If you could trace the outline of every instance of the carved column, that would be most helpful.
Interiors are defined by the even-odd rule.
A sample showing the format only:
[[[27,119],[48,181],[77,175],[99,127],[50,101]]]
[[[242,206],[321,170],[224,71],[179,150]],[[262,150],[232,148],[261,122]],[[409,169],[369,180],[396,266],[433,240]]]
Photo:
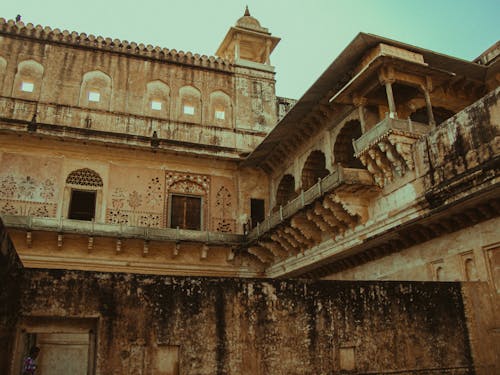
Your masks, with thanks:
[[[426,107],[429,121],[429,124],[433,129],[436,125],[433,113],[431,101],[429,91],[426,89],[423,90],[426,103]]]
[[[393,79],[386,79],[384,83],[386,90],[387,97],[389,109],[389,117],[392,118],[397,118],[397,115],[395,102],[393,93],[392,84],[396,81]]]
[[[363,135],[366,131],[366,126],[365,111],[365,107],[367,103],[367,99],[363,97],[356,96],[354,99],[354,104],[358,109],[358,113],[361,126],[362,133]]]

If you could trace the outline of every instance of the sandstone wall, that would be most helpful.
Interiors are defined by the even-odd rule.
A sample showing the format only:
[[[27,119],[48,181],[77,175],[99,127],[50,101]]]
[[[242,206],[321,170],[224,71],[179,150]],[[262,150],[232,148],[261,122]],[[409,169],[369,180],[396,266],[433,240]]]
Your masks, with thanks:
[[[415,371],[425,374],[466,374],[473,373],[460,285],[451,283],[371,282],[306,282],[287,280],[250,280],[168,277],[53,270],[26,270],[22,284],[21,313],[24,321],[38,319],[40,330],[45,319],[50,317],[52,324],[60,318],[67,328],[73,322],[78,327],[85,318],[95,326],[90,332],[96,332],[96,374],[137,374],[168,373],[165,356],[177,356],[179,374],[303,374],[364,373],[376,374]]]

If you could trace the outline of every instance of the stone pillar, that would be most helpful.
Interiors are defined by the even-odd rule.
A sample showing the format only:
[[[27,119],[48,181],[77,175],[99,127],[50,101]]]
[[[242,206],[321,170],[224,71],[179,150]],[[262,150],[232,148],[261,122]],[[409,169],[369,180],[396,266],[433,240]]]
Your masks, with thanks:
[[[366,126],[365,111],[365,107],[367,103],[367,99],[363,97],[359,97],[355,96],[354,101],[354,105],[358,108],[359,118],[361,126],[362,134],[363,134],[367,131]]]
[[[395,81],[392,79],[387,79],[384,83],[386,90],[387,97],[389,109],[389,117],[392,118],[397,118],[396,106],[395,104],[393,92],[392,87],[392,83]]]
[[[265,58],[265,64],[270,65],[270,52],[271,40],[268,39],[269,40],[266,40]]]
[[[238,34],[236,34],[235,39],[235,44],[234,59],[236,62],[239,58],[240,54],[240,35]]]
[[[430,95],[427,89],[424,89],[423,91],[424,93],[427,111],[429,121],[429,125],[433,128],[435,128],[436,125],[432,109],[432,103],[431,105]]]

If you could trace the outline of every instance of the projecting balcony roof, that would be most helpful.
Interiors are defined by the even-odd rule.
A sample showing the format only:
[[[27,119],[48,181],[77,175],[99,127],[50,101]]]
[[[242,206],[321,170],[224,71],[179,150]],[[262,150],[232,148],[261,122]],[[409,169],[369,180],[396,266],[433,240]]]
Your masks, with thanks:
[[[243,166],[259,166],[263,164],[280,142],[292,137],[302,129],[304,118],[320,103],[328,104],[328,100],[345,87],[353,77],[352,69],[357,66],[368,51],[381,43],[399,48],[422,55],[426,65],[435,69],[450,72],[458,76],[462,76],[475,81],[484,82],[487,71],[487,67],[475,63],[396,41],[371,34],[359,33],[306,92],[286,115],[247,158],[243,161]]]

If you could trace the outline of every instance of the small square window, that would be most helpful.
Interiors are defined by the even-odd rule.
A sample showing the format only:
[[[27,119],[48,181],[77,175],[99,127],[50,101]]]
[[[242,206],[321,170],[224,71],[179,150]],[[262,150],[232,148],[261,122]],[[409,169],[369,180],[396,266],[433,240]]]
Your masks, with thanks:
[[[195,111],[195,107],[187,104],[183,106],[183,113],[187,115],[194,115]]]
[[[34,90],[34,83],[30,82],[24,82],[24,80],[21,84],[21,91],[26,92],[33,92]]]
[[[162,109],[162,102],[154,100],[152,101],[151,102],[151,109],[154,110],[158,110],[158,111]]]
[[[99,102],[100,100],[100,93],[96,91],[89,91],[88,96],[88,101],[93,102]]]
[[[225,118],[225,111],[223,110],[216,110],[215,113],[215,119],[220,120],[224,120]]]
[[[92,191],[72,190],[69,210],[68,217],[70,219],[90,221],[94,219],[95,215],[96,201],[96,191]]]

